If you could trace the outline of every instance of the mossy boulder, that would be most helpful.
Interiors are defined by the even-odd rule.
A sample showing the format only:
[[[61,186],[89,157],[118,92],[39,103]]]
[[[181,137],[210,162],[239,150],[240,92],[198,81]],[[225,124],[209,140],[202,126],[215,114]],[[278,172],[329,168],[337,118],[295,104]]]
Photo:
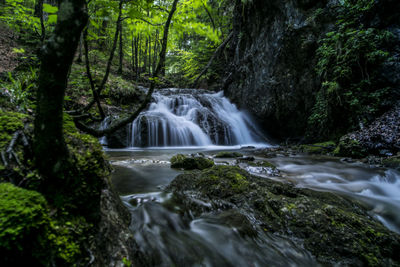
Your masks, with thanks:
[[[382,164],[387,167],[396,169],[400,170],[400,156],[396,156],[392,157],[389,157],[382,160]]]
[[[238,158],[243,156],[243,154],[236,152],[222,151],[224,152],[220,152],[215,155],[215,158]]]
[[[195,157],[189,156],[190,157],[180,154],[176,155],[171,158],[171,168],[175,168],[188,170],[192,170],[196,169],[203,170],[211,167],[214,166],[214,162],[210,159],[204,158],[206,157],[194,156]]]
[[[249,184],[247,177],[247,173],[238,167],[234,167],[220,165],[206,170],[201,174],[197,184],[200,190],[206,194],[215,195],[220,195],[221,197],[225,197],[240,193],[248,190]]]
[[[182,206],[181,210],[189,210],[197,217],[209,212],[218,213],[234,210],[247,218],[251,218],[252,228],[264,232],[278,234],[290,238],[294,238],[303,243],[305,248],[311,252],[321,264],[328,265],[337,264],[341,265],[372,266],[400,266],[400,236],[390,231],[379,222],[369,215],[368,211],[359,202],[330,193],[297,188],[292,183],[284,183],[254,176],[237,167],[229,166],[216,166],[212,168],[201,171],[188,172],[177,176],[168,187],[166,191],[173,192],[175,201]]]
[[[48,259],[45,252],[50,247],[50,243],[46,235],[50,227],[50,223],[49,212],[45,198],[40,194],[34,191],[30,191],[16,187],[8,183],[2,183],[0,186],[0,248],[1,260],[9,264],[15,264],[21,262],[22,258],[26,258],[27,262],[32,261],[32,265],[39,264],[42,259]]]
[[[48,266],[56,264],[64,266],[69,265],[76,260],[76,256],[80,254],[81,249],[76,242],[77,238],[73,236],[73,232],[81,227],[78,223],[65,222],[61,223],[51,217],[47,202],[42,194],[37,192],[20,188],[8,183],[0,183],[0,261],[3,266]],[[78,234],[82,235],[82,231]]]
[[[328,142],[317,143],[313,144],[308,144],[300,145],[298,148],[299,151],[311,154],[324,154],[328,153],[333,152],[336,147],[336,143],[332,141],[328,141]]]
[[[248,165],[254,167],[263,167],[267,168],[276,169],[276,166],[273,164],[267,161],[257,161],[253,162],[249,162]]]
[[[368,155],[368,153],[365,149],[356,138],[354,138],[350,135],[346,135],[341,138],[338,145],[332,153],[336,156],[347,157],[358,158],[362,158]]]

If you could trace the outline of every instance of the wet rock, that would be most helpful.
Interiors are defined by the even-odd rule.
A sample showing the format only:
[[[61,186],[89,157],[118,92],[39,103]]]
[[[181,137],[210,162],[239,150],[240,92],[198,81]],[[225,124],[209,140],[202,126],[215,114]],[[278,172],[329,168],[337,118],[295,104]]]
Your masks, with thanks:
[[[250,1],[236,1],[236,6],[234,11],[233,28],[234,36],[230,44],[230,51],[231,65],[224,81],[224,87],[225,95],[242,108],[246,109],[256,117],[270,134],[278,138],[295,137],[304,136],[307,127],[307,123],[316,99],[316,94],[321,88],[321,79],[316,72],[318,59],[316,51],[319,47],[320,41],[326,37],[326,33],[334,30],[338,20],[337,11],[343,1],[333,0],[325,1],[304,0],[272,1],[256,0]],[[392,0],[379,0],[371,13],[362,23],[380,29],[388,29],[397,40],[395,45],[389,49],[390,59],[384,64],[379,78],[385,85],[394,88],[400,88],[400,56],[398,43],[400,36],[398,14],[399,2]],[[399,90],[394,90],[393,99],[399,99]],[[334,133],[336,125],[332,125],[330,130]]]
[[[300,152],[303,152],[311,154],[324,154],[328,153],[333,152],[336,147],[336,143],[332,141],[328,141],[328,142],[319,143],[311,144],[307,144],[301,145],[295,148]]]
[[[216,166],[203,171],[190,172],[180,175],[168,186],[167,190],[174,193],[175,198],[179,200],[184,209],[190,209],[191,214],[199,216],[205,212],[230,212],[234,210],[247,218],[255,218],[250,221],[253,227],[262,229],[268,232],[295,238],[304,242],[304,246],[313,254],[321,264],[329,264],[365,266],[380,265],[393,266],[400,265],[400,236],[390,231],[369,215],[362,205],[357,202],[329,193],[297,188],[289,183],[284,183],[256,177],[237,167],[227,166]],[[197,203],[208,203],[207,207]]]
[[[238,158],[237,161],[240,162],[250,162],[255,160],[256,159],[252,156],[245,156]]]
[[[218,215],[218,219],[220,219],[221,223],[229,227],[231,227],[235,229],[243,236],[248,236],[253,237],[257,236],[257,232],[252,225],[246,216],[245,216],[236,210],[235,209],[231,209],[231,210],[224,211],[219,214]]]
[[[171,160],[171,168],[177,168],[181,169],[190,170],[196,169],[203,170],[211,167],[214,166],[214,162],[210,159],[208,159],[204,157],[195,156],[190,157],[180,154],[177,155],[172,157]]]
[[[98,233],[92,244],[91,253],[92,253],[91,266],[124,266],[124,259],[127,261],[134,262],[138,266],[143,266],[147,261],[138,246],[129,227],[131,220],[131,216],[129,212],[122,203],[118,195],[111,189],[111,185],[108,184],[101,194],[101,203],[100,201],[101,217],[98,229]]]
[[[399,170],[400,170],[400,156],[393,156],[395,157],[390,157],[383,159],[382,164],[387,167],[392,168]]]
[[[215,155],[215,158],[236,158],[243,157],[243,154],[236,152],[232,152],[222,151],[224,152],[220,152]]]
[[[378,118],[370,125],[361,130],[346,135],[341,138],[338,146],[334,152],[337,155],[358,158],[364,157],[369,154],[373,154],[383,156],[387,156],[394,155],[400,151],[400,102],[395,107]]]
[[[107,146],[110,148],[125,148],[129,146],[128,126],[126,126],[107,136]]]

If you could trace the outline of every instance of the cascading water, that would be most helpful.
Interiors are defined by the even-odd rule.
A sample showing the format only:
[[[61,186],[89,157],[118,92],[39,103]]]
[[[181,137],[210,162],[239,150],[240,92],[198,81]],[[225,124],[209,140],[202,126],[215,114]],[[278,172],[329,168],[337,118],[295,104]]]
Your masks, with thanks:
[[[238,110],[234,104],[230,103],[228,99],[224,97],[222,92],[214,93],[203,90],[187,89],[163,89],[153,93],[153,101],[147,111],[141,113],[137,119],[132,123],[129,144],[132,147],[189,146],[232,145],[247,145],[261,143],[263,139],[256,126],[248,115]]]

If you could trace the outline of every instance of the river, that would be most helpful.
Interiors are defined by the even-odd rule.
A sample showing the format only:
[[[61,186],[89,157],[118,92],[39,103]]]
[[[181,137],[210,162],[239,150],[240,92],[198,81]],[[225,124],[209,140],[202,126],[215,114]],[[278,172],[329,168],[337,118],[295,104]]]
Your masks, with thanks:
[[[189,154],[201,153],[207,157],[212,157],[219,151],[232,150],[251,156],[261,147],[271,147],[268,141],[260,132],[250,116],[240,111],[220,93],[201,92],[190,90],[169,89],[157,92],[149,109],[140,116],[130,127],[127,142],[130,147],[125,149],[105,149],[115,170],[112,176],[113,185],[132,214],[131,229],[141,250],[152,258],[153,265],[160,266],[314,266],[318,265],[316,260],[303,246],[301,241],[258,230],[255,237],[241,236],[235,228],[225,226],[221,220],[213,214],[204,214],[199,217],[181,215],[179,206],[171,206],[170,195],[162,191],[181,171],[170,168],[170,158],[178,153]],[[400,234],[400,173],[394,170],[370,166],[362,163],[344,161],[338,158],[321,156],[278,154],[267,159],[255,157],[259,160],[266,160],[274,164],[281,173],[275,177],[256,168],[247,168],[247,170],[266,179],[274,179],[293,182],[294,186],[333,192],[361,201],[370,212],[387,227]],[[214,159],[217,164],[235,164],[235,159]]]

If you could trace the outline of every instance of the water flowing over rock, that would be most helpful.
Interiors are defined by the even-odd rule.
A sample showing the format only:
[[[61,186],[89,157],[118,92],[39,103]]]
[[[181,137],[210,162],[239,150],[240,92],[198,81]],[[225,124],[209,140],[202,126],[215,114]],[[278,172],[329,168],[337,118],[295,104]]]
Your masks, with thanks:
[[[125,139],[125,135],[120,133],[108,138],[112,143],[108,142],[109,147],[117,146],[121,147],[124,142],[130,147],[154,147],[177,146],[199,146],[222,145],[237,145],[261,143],[265,140],[250,117],[243,112],[239,111],[235,105],[230,103],[228,99],[224,97],[222,92],[216,93],[204,90],[186,89],[163,89],[153,93],[153,101],[150,105],[148,110],[141,113],[128,129],[128,140]],[[113,140],[119,136],[123,139],[119,143]]]

